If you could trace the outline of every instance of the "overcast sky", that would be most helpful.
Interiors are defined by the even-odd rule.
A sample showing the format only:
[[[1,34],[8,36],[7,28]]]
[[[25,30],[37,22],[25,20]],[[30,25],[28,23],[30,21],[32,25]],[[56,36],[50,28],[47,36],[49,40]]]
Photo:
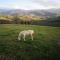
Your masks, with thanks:
[[[45,9],[56,8],[60,8],[60,0],[0,0],[0,8],[8,8],[21,9],[29,10],[30,9]]]

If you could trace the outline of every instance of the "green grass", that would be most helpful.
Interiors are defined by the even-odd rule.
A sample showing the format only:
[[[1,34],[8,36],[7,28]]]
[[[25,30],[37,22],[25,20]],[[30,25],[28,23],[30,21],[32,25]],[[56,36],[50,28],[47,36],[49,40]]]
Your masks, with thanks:
[[[7,59],[8,60],[56,60],[54,59],[58,60],[59,57],[60,59],[60,27],[55,27],[47,26],[43,26],[29,25],[22,25],[16,24],[18,25],[14,24],[2,24],[4,25],[0,25],[0,56],[1,56]],[[29,38],[26,38],[26,41],[20,40],[22,41],[18,41],[17,37],[18,37],[19,32],[23,30],[27,30],[25,29],[31,29],[35,30],[36,34],[33,41]]]

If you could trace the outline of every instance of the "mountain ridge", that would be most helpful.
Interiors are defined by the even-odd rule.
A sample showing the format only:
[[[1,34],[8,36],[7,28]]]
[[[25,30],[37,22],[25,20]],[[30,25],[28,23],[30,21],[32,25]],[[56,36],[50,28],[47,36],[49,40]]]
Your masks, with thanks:
[[[17,9],[0,9],[0,16],[1,14],[6,15],[4,14],[9,15],[16,15],[14,14],[21,15],[26,15],[39,16],[43,16],[47,17],[54,16],[60,13],[60,8],[58,9],[48,9],[44,10],[46,9],[38,10],[40,9],[33,10],[29,10]]]

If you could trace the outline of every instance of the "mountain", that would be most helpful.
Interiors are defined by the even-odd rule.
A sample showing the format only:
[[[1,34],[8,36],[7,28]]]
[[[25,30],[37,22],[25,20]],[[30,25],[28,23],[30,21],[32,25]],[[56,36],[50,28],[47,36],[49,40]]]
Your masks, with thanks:
[[[27,15],[38,16],[42,16],[49,17],[54,16],[60,14],[60,8],[58,9],[51,9],[43,10],[45,9],[41,10],[29,10],[17,9],[0,9],[0,15],[16,15],[14,14],[21,15]]]
[[[55,13],[52,13],[46,10],[34,10],[29,12],[37,16],[43,16],[47,17],[55,15]]]
[[[60,13],[60,8],[55,8],[57,9],[48,9],[47,11],[52,13],[56,13],[56,14]]]

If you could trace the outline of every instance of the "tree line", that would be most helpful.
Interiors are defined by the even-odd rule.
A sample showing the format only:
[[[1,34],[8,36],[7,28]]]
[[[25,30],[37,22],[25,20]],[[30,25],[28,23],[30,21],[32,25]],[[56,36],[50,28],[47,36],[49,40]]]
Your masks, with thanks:
[[[24,19],[26,20],[20,19],[17,15],[15,16],[11,19],[10,20],[6,19],[0,19],[0,24],[27,24],[38,25],[42,25],[55,26],[60,26],[60,16],[51,17],[46,19],[40,20],[26,19],[28,20]]]

